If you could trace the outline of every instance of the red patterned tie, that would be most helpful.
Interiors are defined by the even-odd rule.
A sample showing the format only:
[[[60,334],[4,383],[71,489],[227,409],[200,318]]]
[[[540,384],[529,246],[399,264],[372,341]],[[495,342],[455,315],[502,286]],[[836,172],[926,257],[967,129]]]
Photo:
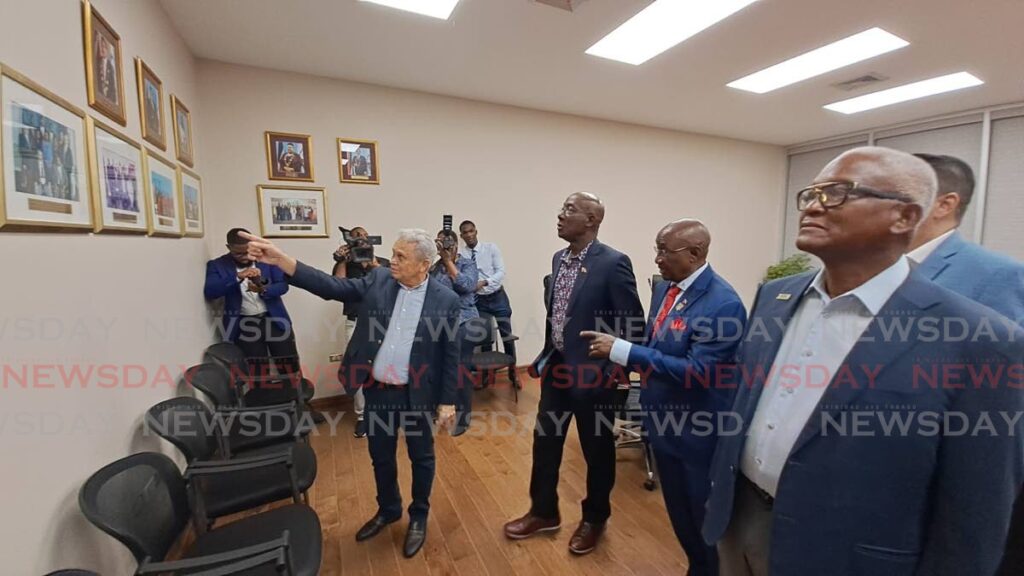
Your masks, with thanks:
[[[661,309],[655,321],[652,336],[657,334],[675,302],[676,298],[680,294],[681,290],[677,285],[673,285],[668,290]]]

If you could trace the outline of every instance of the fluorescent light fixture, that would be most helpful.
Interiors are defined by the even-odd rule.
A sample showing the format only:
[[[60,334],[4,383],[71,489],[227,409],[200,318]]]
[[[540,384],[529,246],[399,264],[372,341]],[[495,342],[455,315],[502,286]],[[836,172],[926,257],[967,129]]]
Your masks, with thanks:
[[[846,114],[851,114],[889,105],[934,95],[984,84],[984,82],[966,71],[925,80],[825,105],[824,108]]]
[[[908,45],[908,42],[886,31],[876,27],[821,47],[729,83],[729,87],[761,94],[898,49]]]
[[[360,0],[364,2],[368,2],[432,17],[447,20],[460,0]]]
[[[631,64],[638,65],[667,50],[742,9],[757,0],[656,0],[587,50],[587,54]]]

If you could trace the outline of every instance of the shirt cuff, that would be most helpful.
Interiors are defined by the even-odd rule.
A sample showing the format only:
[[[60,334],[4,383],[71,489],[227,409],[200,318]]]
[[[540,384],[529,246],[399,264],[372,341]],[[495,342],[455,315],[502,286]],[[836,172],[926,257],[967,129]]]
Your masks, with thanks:
[[[611,361],[622,366],[626,366],[629,361],[629,355],[633,344],[623,339],[616,339],[613,345],[609,356]]]

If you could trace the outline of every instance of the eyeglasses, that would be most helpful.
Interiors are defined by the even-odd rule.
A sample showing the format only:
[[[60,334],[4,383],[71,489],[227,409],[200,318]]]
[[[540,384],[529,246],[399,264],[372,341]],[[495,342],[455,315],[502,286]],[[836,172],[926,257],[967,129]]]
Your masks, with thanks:
[[[797,192],[797,207],[799,211],[805,211],[815,199],[826,209],[839,207],[849,199],[868,197],[893,200],[908,203],[914,202],[914,199],[902,193],[896,192],[886,192],[877,190],[861,185],[857,182],[839,181],[833,181],[811,185]]]
[[[659,248],[657,246],[653,247],[656,257],[665,257],[669,254],[681,252],[689,249],[693,246],[685,246],[675,249],[671,249]]]

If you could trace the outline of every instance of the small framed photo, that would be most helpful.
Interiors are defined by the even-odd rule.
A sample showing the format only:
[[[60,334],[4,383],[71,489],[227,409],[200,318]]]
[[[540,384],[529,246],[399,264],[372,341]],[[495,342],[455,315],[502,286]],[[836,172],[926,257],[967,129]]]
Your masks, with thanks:
[[[125,103],[121,46],[120,37],[100,14],[93,8],[88,0],[83,0],[82,6],[88,105],[122,125],[126,125]]]
[[[94,119],[87,118],[89,138],[88,143],[90,175],[93,198],[93,208],[94,232],[115,230],[142,233],[147,233],[149,229],[143,181],[142,151],[139,145],[122,134]]]
[[[325,189],[321,187],[303,187],[277,185],[273,186],[257,186],[261,236],[268,237],[317,238],[328,237],[327,211]]]
[[[136,74],[142,138],[161,150],[166,150],[167,145],[166,141],[165,122],[164,94],[162,82],[159,78],[145,63],[141,58],[136,58]]]
[[[202,237],[204,233],[204,220],[203,195],[201,178],[193,172],[180,166],[177,171],[179,192],[184,218],[184,235],[190,237]]]
[[[175,143],[176,156],[178,160],[189,167],[193,167],[194,163],[194,142],[190,111],[176,96],[171,95],[171,104]]]
[[[338,138],[337,142],[338,150],[340,181],[344,183],[379,184],[380,178],[376,141],[367,141],[342,138]]]
[[[183,235],[183,224],[181,207],[176,189],[176,168],[169,162],[146,150],[144,154],[146,200],[149,217],[149,232],[151,236],[155,235],[179,237]]]
[[[266,131],[265,138],[267,158],[268,178],[272,180],[284,180],[314,182],[312,160],[312,144],[310,135]]]
[[[0,105],[2,112],[0,143],[3,170],[0,179],[0,227],[9,225],[42,226],[65,228],[93,228],[86,149],[87,132],[84,112],[21,74],[4,66],[0,66]]]

